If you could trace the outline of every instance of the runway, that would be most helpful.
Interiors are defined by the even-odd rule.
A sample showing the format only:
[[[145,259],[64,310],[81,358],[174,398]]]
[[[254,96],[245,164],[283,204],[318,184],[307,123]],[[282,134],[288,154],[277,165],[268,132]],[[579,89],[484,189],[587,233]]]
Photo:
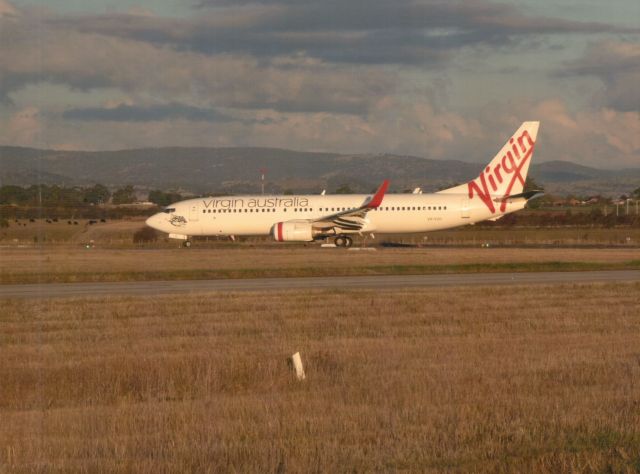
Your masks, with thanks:
[[[73,297],[137,296],[150,296],[162,294],[178,294],[203,292],[262,291],[273,291],[307,289],[392,289],[430,287],[476,286],[525,285],[607,282],[640,282],[640,270],[620,271],[545,272],[483,273],[454,274],[409,275],[355,276],[331,277],[241,279],[209,280],[141,281],[85,283],[65,283],[6,285],[0,285],[0,298],[40,298]]]

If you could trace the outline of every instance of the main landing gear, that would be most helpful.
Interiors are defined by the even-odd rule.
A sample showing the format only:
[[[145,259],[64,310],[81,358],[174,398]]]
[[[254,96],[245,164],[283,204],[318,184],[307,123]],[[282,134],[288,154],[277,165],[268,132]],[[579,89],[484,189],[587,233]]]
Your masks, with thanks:
[[[190,248],[192,244],[193,243],[189,240],[185,240],[182,244],[183,247],[186,248]]]
[[[335,236],[334,243],[337,247],[343,247],[348,248],[352,246],[353,245],[353,241],[351,237],[344,235],[340,235],[336,237]]]

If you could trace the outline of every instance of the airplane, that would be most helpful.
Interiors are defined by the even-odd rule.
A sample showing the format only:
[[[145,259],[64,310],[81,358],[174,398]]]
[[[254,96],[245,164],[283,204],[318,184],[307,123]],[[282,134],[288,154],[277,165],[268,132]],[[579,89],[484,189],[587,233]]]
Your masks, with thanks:
[[[190,247],[192,236],[242,236],[271,235],[277,242],[309,242],[332,239],[336,247],[351,247],[354,235],[394,233],[415,233],[446,229],[475,223],[486,220],[496,220],[507,214],[523,209],[528,201],[543,195],[540,191],[524,191],[525,181],[537,138],[539,121],[524,122],[477,177],[467,183],[433,193],[423,193],[418,187],[412,194],[386,194],[390,182],[386,179],[374,194],[328,195],[259,195],[209,197],[190,199],[171,204],[145,221],[148,226],[169,234],[169,238],[183,240],[183,246]]]

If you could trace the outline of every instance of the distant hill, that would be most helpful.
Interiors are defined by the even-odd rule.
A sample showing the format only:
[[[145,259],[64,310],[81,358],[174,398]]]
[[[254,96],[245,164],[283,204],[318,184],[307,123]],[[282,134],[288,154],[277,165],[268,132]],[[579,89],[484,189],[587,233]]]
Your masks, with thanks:
[[[174,189],[199,193],[233,193],[256,192],[260,190],[259,169],[267,169],[267,191],[317,192],[323,189],[333,190],[346,183],[356,192],[370,192],[386,177],[391,180],[393,190],[400,191],[420,186],[426,191],[434,191],[446,186],[467,181],[478,174],[483,165],[454,160],[436,160],[418,157],[383,154],[377,155],[355,155],[303,152],[282,149],[243,147],[231,148],[191,148],[169,147],[97,152],[42,150],[18,147],[0,146],[0,184],[27,185],[37,183],[68,185],[87,185],[97,183],[113,186],[130,184],[144,188]],[[563,161],[532,164],[530,174],[550,192],[562,194],[598,194],[616,195],[636,189],[640,184],[640,168],[617,171],[601,170]]]
[[[632,191],[640,186],[640,168],[636,168],[617,170],[606,170],[589,167],[566,161],[550,161],[531,165],[530,172],[537,182],[542,183],[548,192],[560,194],[593,195],[598,194],[616,196]]]

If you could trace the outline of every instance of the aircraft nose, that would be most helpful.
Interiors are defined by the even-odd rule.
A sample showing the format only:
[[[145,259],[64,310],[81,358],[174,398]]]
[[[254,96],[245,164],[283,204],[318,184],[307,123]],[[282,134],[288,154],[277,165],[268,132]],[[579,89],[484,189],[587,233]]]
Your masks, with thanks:
[[[158,213],[153,215],[146,219],[145,224],[148,226],[157,230],[162,230],[160,229],[161,219],[161,213]]]

